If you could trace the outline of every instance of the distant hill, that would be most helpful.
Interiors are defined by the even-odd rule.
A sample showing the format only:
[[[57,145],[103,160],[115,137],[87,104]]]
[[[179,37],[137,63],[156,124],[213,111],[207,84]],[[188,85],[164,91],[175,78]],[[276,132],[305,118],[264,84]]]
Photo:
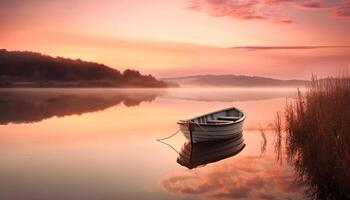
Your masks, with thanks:
[[[151,75],[142,75],[139,71],[127,69],[122,73],[115,69],[109,67],[105,65],[92,62],[83,61],[79,59],[76,60],[59,57],[52,57],[50,56],[32,52],[8,51],[4,49],[0,49],[0,87],[166,87],[170,85],[163,81],[158,80]]]
[[[224,75],[205,75],[185,76],[181,77],[165,78],[161,80],[167,81],[179,84],[182,87],[296,87],[300,87],[304,86],[307,81],[303,80],[282,80],[270,78],[255,76],[233,75],[228,74]]]

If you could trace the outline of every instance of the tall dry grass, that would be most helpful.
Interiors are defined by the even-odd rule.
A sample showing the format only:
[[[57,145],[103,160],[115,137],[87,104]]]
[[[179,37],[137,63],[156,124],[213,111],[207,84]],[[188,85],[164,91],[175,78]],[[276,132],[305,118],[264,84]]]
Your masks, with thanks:
[[[313,77],[311,82],[307,86],[305,93],[298,92],[296,100],[286,106],[284,117],[285,117],[284,126],[286,137],[285,145],[288,162],[293,165],[299,181],[306,183],[310,186],[307,193],[312,199],[350,199],[350,73],[345,73],[340,77],[321,80]],[[274,131],[279,131],[281,136],[282,129]],[[278,115],[276,120],[279,120]]]

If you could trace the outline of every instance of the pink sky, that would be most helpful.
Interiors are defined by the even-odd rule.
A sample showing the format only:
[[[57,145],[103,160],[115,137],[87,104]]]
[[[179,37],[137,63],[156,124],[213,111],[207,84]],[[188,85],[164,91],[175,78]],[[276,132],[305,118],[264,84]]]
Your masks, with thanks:
[[[102,63],[121,70],[128,68],[132,68],[161,77],[209,73],[218,74],[230,73],[235,74],[258,75],[281,78],[308,78],[314,73],[323,76],[335,74],[350,66],[350,0],[202,0],[80,0],[70,1],[66,0],[56,1],[32,0],[0,0],[0,48],[35,51],[51,55],[82,59]]]

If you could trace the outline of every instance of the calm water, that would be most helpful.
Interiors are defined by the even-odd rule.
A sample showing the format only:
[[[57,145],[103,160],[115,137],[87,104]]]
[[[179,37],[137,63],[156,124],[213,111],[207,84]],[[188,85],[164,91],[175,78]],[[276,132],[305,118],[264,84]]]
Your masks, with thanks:
[[[19,89],[11,90],[1,89],[0,97],[0,199],[51,199],[212,199],[237,199],[241,198],[258,199],[303,199],[304,186],[294,182],[294,173],[293,168],[284,163],[277,162],[274,147],[274,136],[271,131],[266,130],[267,143],[265,147],[258,126],[265,127],[273,121],[275,112],[282,109],[286,101],[286,97],[293,97],[296,90],[292,89],[143,89],[124,90],[112,89]],[[178,164],[176,151],[155,139],[174,133],[177,129],[176,120],[189,118],[195,115],[230,106],[236,106],[244,110],[248,115],[245,122],[243,135],[246,146],[240,153],[226,159],[190,170]],[[180,133],[165,141],[176,150],[180,150],[186,141]]]

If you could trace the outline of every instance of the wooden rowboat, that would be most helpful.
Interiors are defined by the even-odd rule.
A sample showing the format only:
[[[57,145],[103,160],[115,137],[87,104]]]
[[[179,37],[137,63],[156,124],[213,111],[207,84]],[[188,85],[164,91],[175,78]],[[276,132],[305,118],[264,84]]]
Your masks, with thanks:
[[[239,134],[243,132],[243,123],[246,116],[244,112],[234,107],[228,108],[202,115],[186,120],[181,120],[176,123],[179,124],[181,131],[185,137],[193,143],[197,143],[207,141],[213,141],[223,139],[228,139],[233,138]]]
[[[177,159],[177,163],[190,169],[191,169],[211,163],[234,156],[243,150],[245,146],[243,139],[242,132],[234,138],[226,140],[213,141],[207,142],[203,142],[194,144],[190,142],[185,143],[181,150]]]

